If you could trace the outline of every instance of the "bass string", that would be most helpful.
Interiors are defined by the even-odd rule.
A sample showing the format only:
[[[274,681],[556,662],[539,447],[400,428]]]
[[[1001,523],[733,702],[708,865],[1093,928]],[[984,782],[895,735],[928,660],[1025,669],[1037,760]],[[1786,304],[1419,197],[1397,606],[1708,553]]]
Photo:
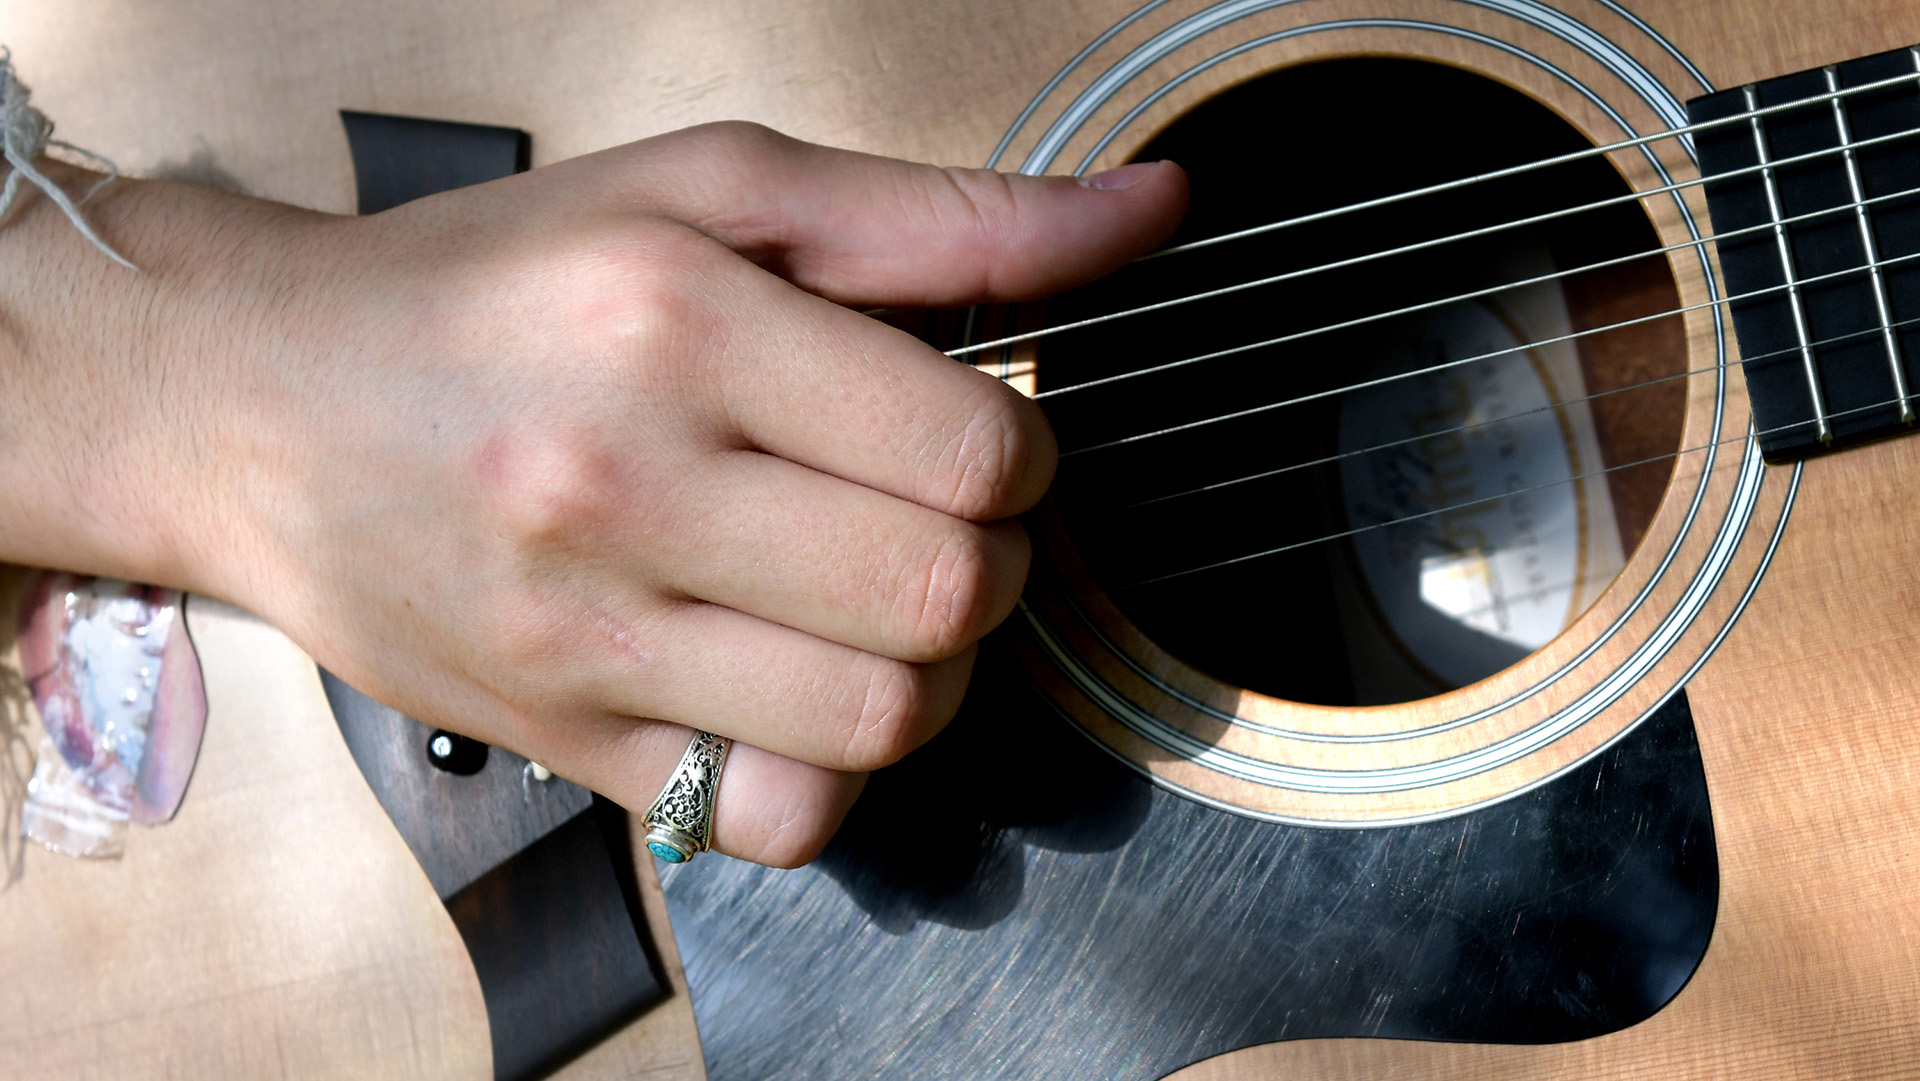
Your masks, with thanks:
[[[1814,421],[1798,421],[1757,430],[1750,426],[1747,433],[1599,469],[1558,480],[1522,487],[1384,521],[1324,535],[1210,563],[1134,581],[1112,588],[1113,592],[1136,588],[1272,556],[1298,549],[1432,517],[1471,507],[1647,465],[1736,443],[1744,443],[1764,436],[1810,426]],[[1827,414],[1830,419],[1901,405],[1901,399],[1894,398]]]
[[[1460,367],[1545,346],[1574,341],[1621,329],[1798,288],[1806,285],[1905,264],[1920,258],[1920,251],[1821,274],[1795,278],[1791,281],[1598,326],[1438,363],[1327,390],[1313,392],[1110,440],[1061,453],[1063,459],[1269,412],[1280,409]],[[1239,352],[1252,347],[1235,347]]]
[[[1577,275],[1708,244],[1739,236],[1772,232],[1777,224],[1771,221],[1574,267],[1342,321],[1190,357],[1084,381],[1063,387],[1040,391],[1032,396],[1039,400],[1239,354],[1489,296],[1515,289],[1572,278]],[[1854,202],[1782,218],[1777,225],[1798,224],[1830,215],[1847,213],[1856,209]],[[1858,201],[1859,208],[1920,195],[1920,185]]]
[[[1873,137],[1842,142],[1831,147],[1726,171],[1711,177],[1697,177],[1503,222],[1184,295],[1113,312],[956,347],[945,351],[946,355],[956,359],[1142,315],[1402,256],[1654,197],[1753,174],[1773,172],[1786,167],[1919,136],[1920,128],[1912,128]]]
[[[1347,459],[1492,426],[1698,375],[1711,374],[1719,370],[1717,364],[1688,369],[1651,379],[1515,412],[1338,453],[1132,502],[1113,508],[1114,512],[1131,510],[1266,479],[1302,469],[1331,464]],[[1920,315],[1823,339],[1808,344],[1816,348],[1876,337],[1884,331],[1920,326]],[[1743,365],[1799,353],[1800,346],[1796,345],[1741,358],[1738,363]]]

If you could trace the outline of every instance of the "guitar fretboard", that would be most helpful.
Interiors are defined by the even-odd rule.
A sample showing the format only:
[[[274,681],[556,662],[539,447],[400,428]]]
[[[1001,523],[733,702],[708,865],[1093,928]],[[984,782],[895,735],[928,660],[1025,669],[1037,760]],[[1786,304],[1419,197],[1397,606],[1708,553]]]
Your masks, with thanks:
[[[1692,123],[1745,116],[1695,134],[1701,168],[1713,180],[1704,186],[1715,235],[1737,234],[1716,243],[1733,318],[1762,449],[1768,461],[1795,460],[1825,450],[1908,431],[1920,406],[1920,49],[1903,49],[1751,84],[1696,99],[1687,106]],[[1804,104],[1757,116],[1749,114],[1796,102]],[[1847,92],[1892,79],[1891,85]]]

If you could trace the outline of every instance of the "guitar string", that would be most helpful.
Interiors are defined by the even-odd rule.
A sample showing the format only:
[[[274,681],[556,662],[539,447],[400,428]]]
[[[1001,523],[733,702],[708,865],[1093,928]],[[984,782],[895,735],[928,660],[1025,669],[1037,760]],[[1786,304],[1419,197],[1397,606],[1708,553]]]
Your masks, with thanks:
[[[1717,365],[1690,369],[1533,408],[1343,452],[1120,505],[1111,509],[1116,513],[1260,480],[1306,468],[1323,465],[1448,435],[1458,434],[1530,416],[1666,383],[1696,375],[1711,374],[1719,370]],[[1920,315],[1810,342],[1809,347],[1820,348],[1878,336],[1885,331],[1920,326]],[[1741,358],[1737,363],[1744,365],[1799,353],[1800,345],[1795,345]]]
[[[1137,264],[1337,217],[1536,171],[1646,145],[1666,139],[1683,138],[1702,131],[1920,80],[1920,71],[1845,88],[1786,103],[1775,104],[1568,153],[1406,191],[1242,229],[1151,252],[1132,261]],[[865,310],[861,313],[872,317],[900,310],[884,307]]]
[[[1776,224],[1771,221],[1758,224],[1510,282],[1304,330],[1165,363],[1037,392],[1033,397],[1039,400],[1215,359],[1308,338],[1496,294],[1509,290],[1570,278],[1584,273],[1690,248],[1696,248],[1737,236],[1771,232]],[[1875,204],[1920,195],[1920,185],[1863,200],[1782,218],[1779,225],[1804,223],[1828,215],[1841,214]]]
[[[1912,128],[1877,136],[1840,143],[1835,146],[1727,171],[1708,177],[1697,177],[1465,231],[1172,298],[1131,308],[948,349],[944,354],[955,359],[1141,315],[1387,259],[1554,220],[1748,175],[1773,171],[1790,166],[1920,135],[1920,128]]]
[[[1755,431],[1750,425],[1747,433],[1600,469],[1562,479],[1519,488],[1389,520],[1358,527],[1124,584],[1113,588],[1109,592],[1131,589],[1275,555],[1305,547],[1428,518],[1479,505],[1671,459],[1815,424],[1809,419]],[[1902,400],[1895,398],[1828,414],[1829,419],[1897,406]]]
[[[1516,176],[1606,154],[1640,147],[1665,139],[1686,137],[1695,133],[1855,95],[1920,81],[1920,71],[1833,91],[1790,102],[1767,106],[1590,148],[1403,192],[1255,226],[1152,252],[1134,261],[1142,262],[1201,249],[1357,212],[1463,188],[1474,184]]]
[[[1098,443],[1060,453],[1062,459],[1178,433],[1357,391],[1542,347],[1585,338],[1620,329],[1798,288],[1806,285],[1920,260],[1920,251],[1825,273],[1797,278],[1792,281],[1578,331],[1460,358],[1348,385],[1315,392]]]
[[[1678,450],[1594,471],[1569,478],[1526,487],[1433,510],[1356,528],[1325,536],[1292,543],[1258,552],[1179,571],[1168,573],[1126,584],[1117,588],[1123,589],[1134,588],[1221,567],[1233,565],[1315,544],[1346,537],[1393,525],[1435,516],[1486,502],[1491,502],[1530,492],[1602,475],[1608,473],[1672,459],[1684,454],[1698,452],[1729,443],[1738,442],[1761,435],[1802,427],[1815,422],[1809,421],[1800,421],[1757,432],[1750,430],[1749,434]],[[1309,462],[1299,463],[1227,481],[1219,482],[1201,487],[1137,502],[1117,509],[1128,509],[1160,502],[1197,492],[1215,490],[1256,479],[1318,464],[1324,464],[1354,456],[1435,437],[1496,423],[1516,417],[1565,407],[1573,402],[1551,404],[1524,411],[1507,417],[1458,426],[1454,428],[1395,441],[1377,446],[1354,450]],[[1532,280],[1510,283],[1506,286],[1483,290],[1440,301],[1414,306],[1406,310],[1383,314],[1379,316],[1367,317],[1349,322],[1287,336],[1280,340],[1291,340],[1317,333],[1322,333],[1360,322],[1367,322],[1381,318],[1387,318],[1449,303],[1458,302],[1500,291],[1504,288],[1513,288],[1536,283]],[[1712,237],[1707,237],[1674,245],[1655,251],[1644,252],[1588,267],[1584,267],[1548,277],[1561,277],[1591,269],[1597,269],[1601,266],[1622,262],[1637,258],[1661,254],[1675,250],[1702,245],[1709,241],[1719,241],[1739,233],[1756,232],[1763,229],[1770,230],[1776,227],[1776,223],[1769,222],[1761,226],[1718,234]],[[1652,318],[1661,318],[1681,314],[1685,311],[1704,306],[1711,306],[1716,303],[1729,303],[1763,293],[1777,292],[1782,288],[1789,288],[1802,283],[1796,282],[1784,286],[1755,291],[1751,293],[1728,297],[1701,305],[1689,306],[1642,319],[1595,329],[1586,333],[1596,333]],[[1589,401],[1598,398],[1695,374],[1710,372],[1716,369],[1710,368],[1691,370],[1595,394],[1572,401]],[[1855,338],[1880,334],[1885,329],[1891,329],[1896,326],[1910,325],[1917,320],[1903,320],[1896,324],[1888,324],[1885,328],[1879,327],[1866,328],[1865,330],[1829,338],[1811,344],[1815,346],[1824,346]],[[1270,232],[1298,222],[1275,223],[1269,227],[1257,227],[1252,230],[1243,231],[1238,235],[1230,235],[1194,245],[1194,248],[1209,246],[1213,243],[1224,242],[1230,239],[1238,239],[1240,235],[1257,235],[1263,232]],[[1915,258],[1911,255],[1891,260],[1869,260],[1866,264],[1819,277],[1832,277],[1844,274],[1854,274],[1873,270],[1892,262]],[[1834,418],[1856,413],[1889,407],[1901,404],[1900,399],[1891,399],[1886,401],[1830,414]],[[1843,204],[1839,206],[1796,216],[1800,220],[1854,209],[1853,204]],[[1740,363],[1745,364],[1763,360],[1776,355],[1799,352],[1799,346],[1784,350],[1777,350],[1767,354],[1762,354],[1743,359]],[[1836,94],[1829,94],[1821,98],[1795,102],[1783,107],[1800,107],[1818,100],[1825,100],[1840,96]],[[1825,154],[1844,153],[1854,148],[1843,142],[1838,146],[1821,153]],[[1877,198],[1877,201],[1902,197],[1915,193],[1911,191],[1905,191]],[[1781,162],[1773,162],[1755,169],[1745,170],[1750,172],[1763,170],[1786,162],[1784,158]],[[1247,347],[1233,350],[1237,352],[1260,347],[1264,344],[1278,344],[1276,343],[1262,343]],[[1171,249],[1154,255],[1171,254],[1176,250],[1194,250],[1184,246],[1180,249]],[[1457,187],[1472,182],[1473,177],[1451,186]],[[1150,437],[1157,434],[1166,434],[1167,429],[1156,433],[1148,433],[1140,438]],[[1090,384],[1079,384],[1074,387],[1062,388],[1058,392],[1082,387]],[[1910,81],[1916,76],[1906,76],[1898,80],[1888,81]],[[1068,453],[1079,453],[1099,447],[1095,446]],[[1342,391],[1337,390],[1312,397],[1322,397]],[[1063,328],[1047,328],[1040,333],[1056,331]],[[1463,358],[1467,362],[1477,359],[1487,359],[1483,357]],[[1435,367],[1453,367],[1456,362],[1449,362],[1448,364]],[[1281,405],[1290,403],[1278,403],[1266,408],[1277,408]],[[1667,190],[1672,190],[1684,185],[1670,185]],[[1545,342],[1533,343],[1534,345],[1549,344],[1551,339]],[[1861,200],[1859,205],[1864,206],[1870,200]],[[1423,372],[1413,372],[1401,377],[1419,374]],[[1911,131],[1898,134],[1903,135],[1915,134]],[[1658,190],[1645,193],[1646,194],[1659,194]],[[1403,193],[1409,198],[1414,197],[1412,193]],[[1745,118],[1723,118],[1731,121]],[[1817,155],[1801,155],[1802,159]],[[1677,131],[1663,134],[1671,135],[1679,133]],[[1792,219],[1777,224],[1787,224]],[[1717,176],[1711,179],[1717,180],[1723,177]],[[1120,317],[1131,313],[1119,313]],[[1501,352],[1512,352],[1518,350],[1505,350]],[[1360,389],[1358,386],[1344,389]],[[1515,172],[1526,171],[1517,168]],[[1183,297],[1180,302],[1185,302]],[[1462,234],[1463,238],[1468,234]],[[1008,344],[1003,340],[1002,344]],[[1115,445],[1111,443],[1103,445]],[[1811,281],[1816,279],[1806,279]],[[1184,428],[1189,426],[1179,426]]]

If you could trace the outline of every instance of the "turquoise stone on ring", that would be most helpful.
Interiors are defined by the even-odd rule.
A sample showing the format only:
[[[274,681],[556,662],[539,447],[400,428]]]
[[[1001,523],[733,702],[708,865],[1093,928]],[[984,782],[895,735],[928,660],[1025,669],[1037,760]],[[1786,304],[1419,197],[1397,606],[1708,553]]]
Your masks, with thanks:
[[[657,841],[648,841],[647,846],[652,854],[663,861],[676,864],[684,862],[689,858],[687,854],[663,842]]]
[[[681,864],[710,847],[717,785],[731,741],[708,732],[695,732],[673,773],[642,819],[647,829],[645,844],[654,857],[670,864]]]

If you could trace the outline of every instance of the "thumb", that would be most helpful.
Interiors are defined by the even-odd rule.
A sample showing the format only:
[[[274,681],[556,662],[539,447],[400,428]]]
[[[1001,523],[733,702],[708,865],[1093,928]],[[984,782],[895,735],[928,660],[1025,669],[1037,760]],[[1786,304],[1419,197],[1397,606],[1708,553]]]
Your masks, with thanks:
[[[1184,172],[1171,162],[1138,163],[1085,178],[1008,175],[981,169],[942,168],[804,143],[756,125],[732,123],[690,129],[630,147],[640,156],[635,197],[650,209],[678,217],[801,287],[843,304],[858,306],[941,306],[1038,298],[1092,280],[1150,250],[1172,233],[1185,211],[1189,190]]]

